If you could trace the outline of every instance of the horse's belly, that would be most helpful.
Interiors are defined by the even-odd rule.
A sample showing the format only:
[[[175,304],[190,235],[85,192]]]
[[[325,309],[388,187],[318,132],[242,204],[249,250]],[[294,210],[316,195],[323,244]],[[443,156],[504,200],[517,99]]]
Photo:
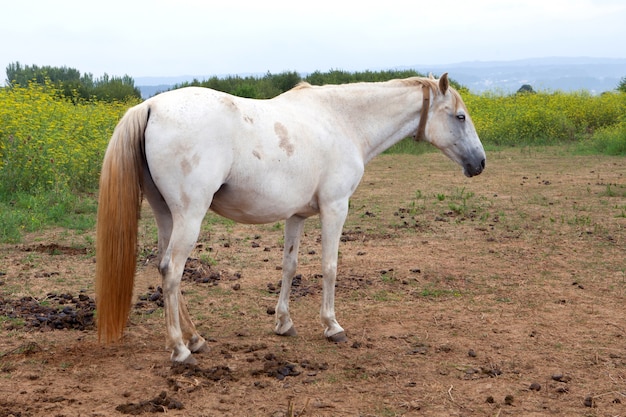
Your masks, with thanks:
[[[306,217],[317,214],[319,211],[316,200],[311,196],[304,196],[298,197],[288,191],[276,189],[271,190],[259,188],[241,188],[225,185],[214,195],[210,208],[219,215],[241,223],[258,224],[269,223],[286,219],[295,215]]]

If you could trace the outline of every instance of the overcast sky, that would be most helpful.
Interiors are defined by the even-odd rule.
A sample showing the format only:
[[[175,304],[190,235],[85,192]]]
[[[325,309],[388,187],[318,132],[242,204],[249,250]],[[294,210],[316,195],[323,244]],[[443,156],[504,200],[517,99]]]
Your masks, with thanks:
[[[119,76],[127,74],[134,78],[148,76],[211,75],[292,71],[307,72],[337,69],[352,71],[387,69],[404,66],[444,64],[472,61],[510,60],[549,56],[626,58],[626,0],[416,0],[408,1],[386,0],[368,1],[316,0],[302,1],[292,0],[216,1],[204,0],[110,0],[95,2],[83,0],[30,0],[6,2],[0,9],[0,81],[4,80],[6,65],[17,61],[25,65],[67,66],[98,77],[105,73]]]

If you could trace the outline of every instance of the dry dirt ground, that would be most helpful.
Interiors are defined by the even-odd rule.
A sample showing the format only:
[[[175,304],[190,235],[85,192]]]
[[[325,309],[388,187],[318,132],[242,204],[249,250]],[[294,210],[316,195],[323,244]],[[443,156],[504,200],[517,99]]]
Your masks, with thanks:
[[[353,198],[340,249],[336,304],[338,317],[351,341],[337,346],[324,339],[318,315],[321,294],[319,221],[310,218],[301,244],[299,274],[292,295],[292,313],[299,335],[291,338],[274,336],[272,311],[277,298],[282,250],[282,225],[242,226],[208,215],[198,245],[188,263],[183,286],[192,316],[209,341],[211,352],[199,355],[197,367],[173,367],[164,346],[164,321],[154,257],[156,229],[147,206],[140,227],[141,240],[135,303],[123,342],[105,347],[97,343],[93,323],[94,234],[54,229],[27,236],[22,243],[0,246],[0,416],[113,416],[160,413],[181,416],[626,416],[626,159],[600,156],[571,156],[561,148],[517,149],[489,153],[486,173],[472,179],[464,178],[458,168],[438,153],[415,156],[382,155],[373,161]]]

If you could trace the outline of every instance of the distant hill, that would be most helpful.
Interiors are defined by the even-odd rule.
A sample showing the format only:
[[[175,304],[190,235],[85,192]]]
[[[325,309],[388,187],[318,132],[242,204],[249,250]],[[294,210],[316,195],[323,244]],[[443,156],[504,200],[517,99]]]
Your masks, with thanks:
[[[530,84],[535,91],[544,90],[553,91],[558,90],[567,91],[586,90],[596,94],[606,91],[615,90],[621,78],[626,77],[626,59],[589,58],[581,57],[579,58],[541,58],[510,61],[478,62],[468,62],[446,65],[424,66],[422,72],[440,73],[444,71],[449,72],[451,77],[474,92],[492,91],[515,92],[524,84]]]
[[[142,85],[138,86],[141,92],[142,98],[146,99],[153,96],[157,94],[171,89],[175,85],[179,82],[175,82],[171,84],[148,85]]]
[[[509,61],[489,61],[464,62],[444,65],[420,65],[397,67],[393,69],[414,69],[422,73],[432,73],[438,75],[447,71],[453,79],[476,93],[487,91],[510,93],[517,91],[524,84],[530,84],[535,91],[569,91],[586,90],[594,94],[614,90],[622,78],[626,76],[626,59],[576,57],[570,58],[548,57]],[[204,80],[213,75],[189,75],[174,77],[136,77],[135,83],[141,91],[144,98],[169,89],[177,84],[195,79]],[[240,76],[257,75],[261,78],[265,73],[255,74],[245,73]]]

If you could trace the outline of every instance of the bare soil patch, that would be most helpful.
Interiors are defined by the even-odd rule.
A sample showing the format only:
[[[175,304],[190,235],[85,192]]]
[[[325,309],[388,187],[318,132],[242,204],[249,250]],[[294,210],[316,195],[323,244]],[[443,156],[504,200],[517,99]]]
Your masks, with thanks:
[[[107,416],[167,414],[177,416],[582,416],[626,416],[626,165],[624,158],[568,155],[560,148],[490,152],[485,173],[473,179],[464,178],[458,168],[439,154],[416,156],[383,155],[371,162],[353,199],[340,246],[336,307],[339,321],[346,329],[351,342],[337,345],[325,341],[318,316],[321,292],[319,220],[310,218],[305,228],[291,306],[298,336],[289,338],[273,335],[273,313],[279,288],[282,241],[282,225],[237,225],[210,214],[185,270],[183,288],[191,314],[210,344],[211,352],[197,355],[198,366],[171,365],[166,349],[160,280],[155,266],[156,228],[147,206],[142,219],[135,300],[124,341],[107,347],[97,343],[93,322],[94,234],[79,234],[65,230],[49,230],[29,236],[22,244],[0,246],[0,416]]]

